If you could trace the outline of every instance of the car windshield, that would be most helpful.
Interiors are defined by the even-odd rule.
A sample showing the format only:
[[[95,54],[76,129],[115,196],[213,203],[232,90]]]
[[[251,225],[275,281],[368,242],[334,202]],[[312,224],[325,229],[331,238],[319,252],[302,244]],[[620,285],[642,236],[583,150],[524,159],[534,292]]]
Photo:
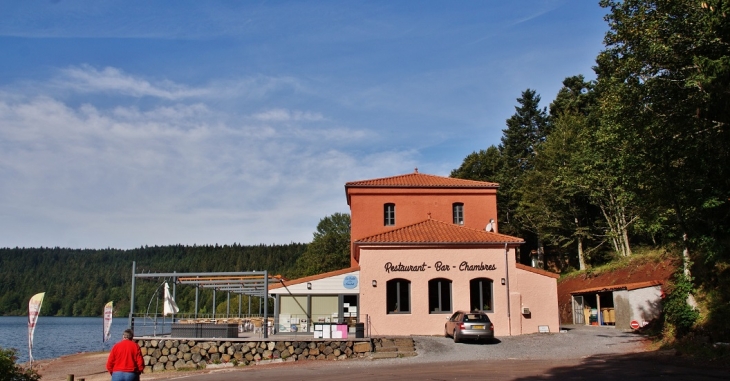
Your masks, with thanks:
[[[488,322],[490,321],[487,315],[481,314],[465,314],[464,317],[464,322]]]

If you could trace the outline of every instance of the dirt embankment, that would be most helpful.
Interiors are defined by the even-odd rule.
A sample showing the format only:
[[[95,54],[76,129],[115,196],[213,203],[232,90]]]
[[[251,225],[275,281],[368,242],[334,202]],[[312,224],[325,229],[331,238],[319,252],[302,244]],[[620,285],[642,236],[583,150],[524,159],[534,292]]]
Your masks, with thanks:
[[[675,271],[678,264],[676,260],[667,258],[662,260],[635,261],[625,267],[604,272],[599,274],[585,273],[560,280],[558,284],[558,299],[561,323],[572,323],[571,300],[571,292],[590,288],[610,286],[651,281],[660,281],[665,282],[671,278]]]

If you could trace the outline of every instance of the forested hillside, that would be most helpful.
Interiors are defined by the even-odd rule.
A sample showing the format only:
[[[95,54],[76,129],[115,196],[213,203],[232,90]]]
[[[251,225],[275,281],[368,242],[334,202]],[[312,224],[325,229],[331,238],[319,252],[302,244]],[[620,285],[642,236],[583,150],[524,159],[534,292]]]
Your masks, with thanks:
[[[726,318],[730,312],[730,89],[730,6],[727,1],[665,0],[602,0],[608,26],[603,49],[596,58],[594,81],[579,73],[564,80],[562,88],[548,107],[541,107],[541,96],[534,90],[526,89],[517,100],[514,115],[508,119],[500,143],[469,154],[451,176],[500,183],[498,194],[499,231],[525,238],[522,254],[532,253],[563,271],[574,269],[585,270],[617,258],[631,258],[639,247],[667,251],[678,256],[681,272],[676,275],[665,302],[666,318],[679,337],[692,329],[709,332],[713,340],[730,340],[730,326]],[[530,261],[530,255],[523,255],[522,261]]]
[[[131,284],[132,261],[136,261],[137,272],[174,272],[252,271],[267,270],[274,274],[286,275],[293,272],[297,260],[306,250],[307,244],[292,243],[287,245],[272,245],[244,246],[239,244],[219,246],[154,246],[128,250],[108,249],[22,248],[0,248],[0,315],[22,315],[27,313],[27,304],[29,297],[39,292],[46,292],[41,315],[64,316],[100,316],[105,302],[114,301],[116,316],[128,315]],[[136,311],[144,312],[159,283],[153,281],[137,280]],[[187,287],[178,289],[178,303],[184,312],[187,308],[191,313],[194,300],[194,288]],[[200,305],[210,311],[211,296],[205,292],[200,294]]]

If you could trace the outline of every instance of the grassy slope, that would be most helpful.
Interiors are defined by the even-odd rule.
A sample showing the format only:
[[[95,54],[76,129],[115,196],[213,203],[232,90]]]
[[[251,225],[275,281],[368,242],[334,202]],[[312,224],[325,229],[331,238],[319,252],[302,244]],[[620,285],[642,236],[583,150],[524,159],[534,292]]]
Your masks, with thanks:
[[[659,350],[671,349],[688,362],[703,366],[730,366],[730,323],[730,266],[722,261],[711,264],[696,264],[692,267],[695,283],[695,295],[700,313],[700,318],[689,333],[678,337],[674,328],[662,319],[651,324],[642,331],[653,340],[653,348]],[[661,250],[640,250],[633,257],[619,259],[610,263],[583,271],[577,271],[565,274],[559,279],[558,287],[561,322],[572,323],[570,292],[577,290],[606,285],[639,282],[650,280],[661,280],[665,282],[663,289],[671,292],[673,274],[681,267],[680,254]]]
[[[664,282],[668,281],[677,268],[678,263],[676,257],[665,252],[653,251],[646,251],[627,258],[622,258],[602,266],[596,267],[583,271],[577,271],[563,275],[558,282],[558,295],[561,323],[572,323],[571,302],[571,292],[589,288],[658,280]]]

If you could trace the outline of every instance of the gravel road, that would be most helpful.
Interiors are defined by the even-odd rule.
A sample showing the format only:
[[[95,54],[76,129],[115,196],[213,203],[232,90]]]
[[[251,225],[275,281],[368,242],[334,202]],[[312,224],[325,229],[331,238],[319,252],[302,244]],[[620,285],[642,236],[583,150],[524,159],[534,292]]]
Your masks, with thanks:
[[[471,343],[454,343],[452,338],[428,336],[414,336],[418,356],[410,358],[376,360],[380,363],[394,362],[401,363],[407,362],[414,363],[451,362],[481,360],[554,360],[579,359],[595,355],[616,354],[624,354],[644,351],[647,341],[643,336],[611,327],[603,327],[572,325],[562,326],[562,333],[540,334],[532,334],[508,337],[498,337],[495,344]]]
[[[301,361],[233,369],[207,370],[188,372],[169,372],[146,374],[142,376],[142,380],[151,380],[183,377],[193,379],[212,373],[221,373],[271,370],[273,376],[274,368],[298,368],[299,372],[325,370],[366,368],[375,366],[431,364],[481,360],[489,361],[518,360],[554,361],[577,360],[596,355],[626,354],[645,351],[646,339],[639,335],[609,327],[573,326],[563,326],[563,333],[533,334],[509,337],[498,337],[494,344],[473,343],[454,343],[451,338],[428,336],[414,336],[418,355],[414,357],[372,360],[368,359],[357,359],[341,361]],[[77,378],[83,377],[88,381],[108,380],[109,376],[104,371],[107,353],[88,353],[68,356],[45,362],[42,372],[44,381],[61,381],[66,379],[67,374],[76,374]]]

